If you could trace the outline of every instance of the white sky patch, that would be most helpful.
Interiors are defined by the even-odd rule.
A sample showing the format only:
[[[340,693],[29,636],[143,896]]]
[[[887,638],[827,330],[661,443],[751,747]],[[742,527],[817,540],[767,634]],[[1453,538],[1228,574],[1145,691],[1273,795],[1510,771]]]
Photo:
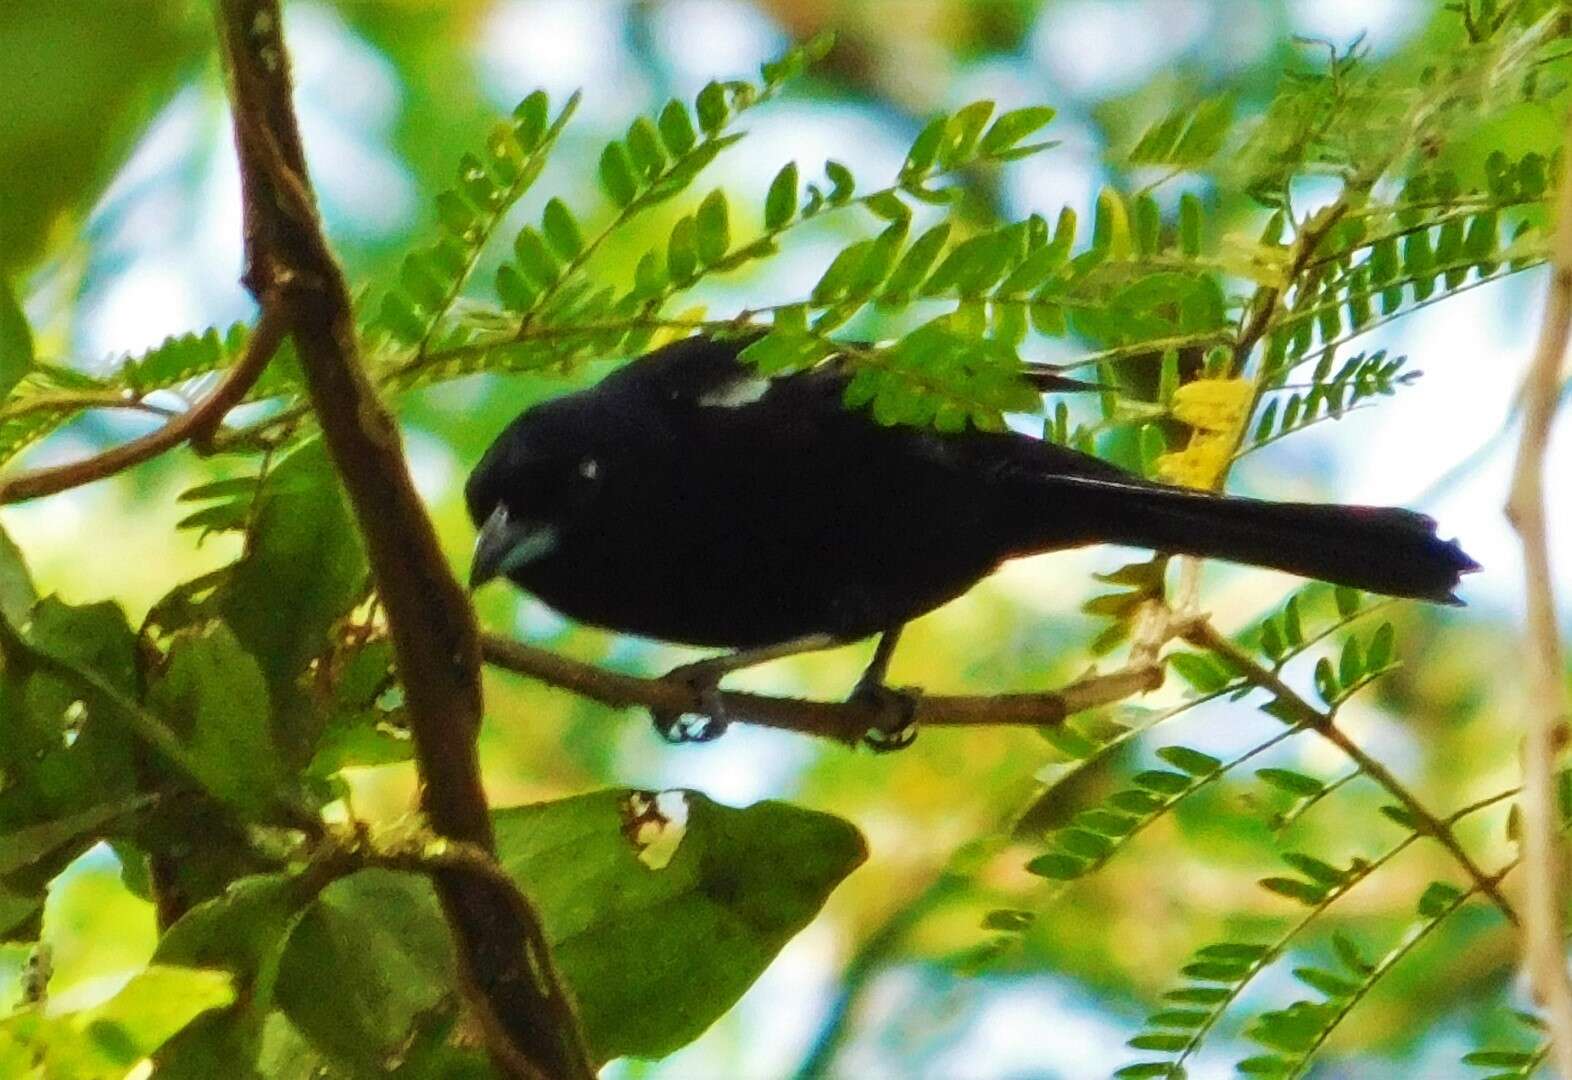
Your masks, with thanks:
[[[1199,40],[1209,23],[1208,5],[1200,0],[1064,0],[1046,6],[1030,41],[1030,52],[1047,71],[1049,77],[1073,94],[1099,96],[1130,89],[1149,77],[1153,69],[1180,56]]]
[[[494,7],[479,27],[475,45],[484,85],[499,108],[510,110],[527,94],[538,88],[545,89],[557,104],[579,88],[586,91],[580,115],[598,121],[623,125],[647,106],[648,86],[627,55],[623,5],[602,0],[505,0]]]
[[[412,214],[415,196],[412,180],[400,161],[388,151],[388,133],[397,117],[400,102],[397,75],[387,58],[351,31],[336,14],[316,4],[291,8],[288,24],[290,50],[295,60],[301,130],[313,177],[331,227],[377,236],[397,229]]]
[[[1293,32],[1301,36],[1328,41],[1342,49],[1364,33],[1364,43],[1377,52],[1388,51],[1398,45],[1426,20],[1433,7],[1429,0],[1292,0],[1287,6]]]
[[[420,429],[405,426],[406,455],[413,481],[422,499],[428,503],[437,503],[462,482],[461,465],[450,446]]]
[[[751,75],[759,65],[786,50],[785,36],[752,4],[736,0],[670,0],[654,7],[650,14],[653,36],[671,70],[675,93],[691,98],[705,83],[723,73]]]

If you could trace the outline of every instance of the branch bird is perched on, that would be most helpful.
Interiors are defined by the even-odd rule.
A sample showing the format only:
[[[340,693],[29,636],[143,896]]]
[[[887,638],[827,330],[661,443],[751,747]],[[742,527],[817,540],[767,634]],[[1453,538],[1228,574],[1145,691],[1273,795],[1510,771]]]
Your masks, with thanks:
[[[678,670],[710,690],[726,672],[794,652],[883,635],[854,694],[898,701],[882,682],[903,624],[959,596],[1009,558],[1095,543],[1132,545],[1268,567],[1391,595],[1451,603],[1461,574],[1478,568],[1457,544],[1437,538],[1433,519],[1405,509],[1272,502],[1206,493],[1153,483],[1076,450],[1015,433],[887,427],[841,401],[849,376],[836,362],[768,380],[737,360],[743,341],[692,337],[647,354],[588,389],[527,409],[500,434],[466,482],[467,509],[480,531],[472,563],[471,588],[503,575],[569,617],[609,629],[692,645],[728,647],[739,651]],[[656,717],[664,735],[677,737],[677,717]],[[683,737],[710,737],[724,725],[712,723]]]

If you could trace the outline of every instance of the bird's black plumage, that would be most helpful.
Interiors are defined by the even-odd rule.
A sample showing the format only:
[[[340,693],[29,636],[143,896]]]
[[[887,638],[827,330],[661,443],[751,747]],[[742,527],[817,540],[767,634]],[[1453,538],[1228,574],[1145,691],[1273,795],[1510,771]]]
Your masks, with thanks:
[[[1270,567],[1393,595],[1451,602],[1460,574],[1477,568],[1455,543],[1438,539],[1432,519],[1403,509],[1270,502],[1207,494],[1151,483],[1072,449],[1018,434],[971,431],[951,434],[878,424],[864,411],[844,407],[845,373],[834,363],[767,381],[737,361],[739,344],[692,337],[637,359],[590,389],[534,406],[503,431],[471,475],[465,491],[470,515],[483,530],[473,571],[475,584],[501,572],[563,614],[602,627],[688,644],[751,648],[816,634],[849,640],[891,630],[963,593],[1008,558],[1099,542],[1149,547]]]

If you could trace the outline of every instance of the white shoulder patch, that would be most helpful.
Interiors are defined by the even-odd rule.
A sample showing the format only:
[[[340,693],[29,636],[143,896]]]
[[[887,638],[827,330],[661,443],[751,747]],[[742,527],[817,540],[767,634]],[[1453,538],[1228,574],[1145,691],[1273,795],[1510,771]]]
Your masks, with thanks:
[[[767,394],[772,384],[768,378],[753,376],[741,376],[709,389],[696,400],[700,407],[733,408],[755,403]]]

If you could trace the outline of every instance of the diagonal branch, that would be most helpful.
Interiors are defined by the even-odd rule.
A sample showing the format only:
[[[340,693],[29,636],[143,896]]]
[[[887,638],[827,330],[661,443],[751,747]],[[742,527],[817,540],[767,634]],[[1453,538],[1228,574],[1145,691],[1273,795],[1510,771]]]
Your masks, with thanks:
[[[1524,556],[1526,603],[1527,730],[1524,743],[1523,858],[1526,863],[1524,961],[1536,995],[1544,1009],[1557,1071],[1564,1077],[1572,1077],[1572,993],[1563,941],[1565,852],[1560,836],[1554,769],[1569,714],[1552,582],[1545,507],[1544,463],[1559,397],[1559,387],[1572,320],[1572,178],[1563,177],[1559,188],[1551,276],[1541,334],[1522,388],[1523,425],[1515,471],[1506,511],[1521,540]],[[1572,121],[1569,117],[1568,142],[1572,146]]]
[[[177,414],[155,431],[84,460],[23,472],[0,480],[0,505],[51,495],[115,475],[123,470],[147,461],[189,440],[199,448],[207,445],[226,414],[246,397],[271,359],[287,329],[287,318],[275,296],[265,291],[258,296],[262,311],[245,351],[210,394],[188,410]]]
[[[373,574],[385,610],[423,782],[422,805],[435,834],[490,855],[494,840],[475,747],[482,709],[477,632],[468,598],[453,578],[410,478],[395,421],[377,397],[361,363],[348,287],[320,229],[291,98],[292,89],[277,0],[220,0],[219,15],[243,193],[246,251],[245,283],[255,295],[281,297],[330,457],[339,472],[366,543]],[[454,865],[432,875],[455,941],[461,987],[479,1019],[494,1066],[507,1077],[589,1078],[594,1074],[570,1001],[543,947],[539,918],[525,898],[490,877]]]
[[[1190,641],[1219,655],[1251,682],[1272,694],[1292,714],[1291,722],[1303,724],[1331,742],[1353,761],[1360,771],[1371,778],[1400,803],[1409,816],[1414,831],[1432,838],[1442,845],[1469,875],[1476,889],[1485,893],[1514,927],[1519,921],[1515,910],[1499,888],[1500,874],[1489,874],[1478,865],[1458,840],[1450,824],[1428,810],[1408,788],[1378,760],[1366,752],[1336,725],[1333,714],[1319,709],[1283,681],[1279,675],[1261,664],[1207,621],[1200,621],[1187,634]]]

